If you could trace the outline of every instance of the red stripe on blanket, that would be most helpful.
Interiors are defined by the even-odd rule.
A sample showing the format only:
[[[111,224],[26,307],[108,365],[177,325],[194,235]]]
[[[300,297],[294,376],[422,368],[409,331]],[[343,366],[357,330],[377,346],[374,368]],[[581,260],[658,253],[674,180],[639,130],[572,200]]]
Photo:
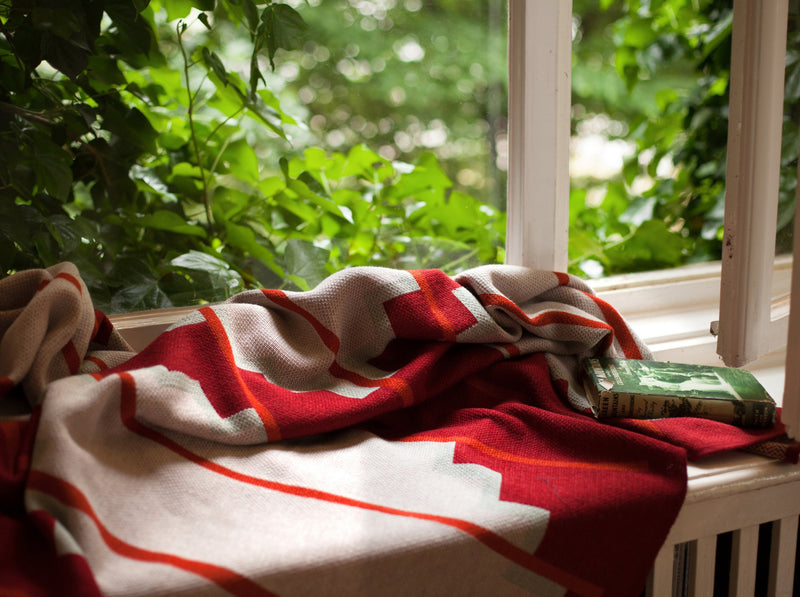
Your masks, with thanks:
[[[242,392],[261,420],[267,433],[268,441],[279,441],[281,437],[281,432],[273,416],[264,404],[254,396],[242,378],[238,367],[235,362],[233,352],[224,327],[214,311],[209,307],[203,307],[200,311],[207,323],[220,349],[224,355],[237,381]]]
[[[28,421],[11,421],[0,421],[0,481],[7,474],[16,475],[20,467],[18,460],[23,452],[20,448],[24,434],[28,424]],[[23,461],[22,465],[23,467],[28,463]]]
[[[502,307],[512,312],[516,317],[529,322],[535,325],[549,325],[555,323],[559,323],[597,329],[604,329],[613,332],[612,328],[607,323],[563,311],[549,311],[533,317],[528,317],[521,308],[507,298],[501,295],[493,295],[483,294],[481,299],[483,303]]]
[[[14,381],[7,377],[0,376],[0,396],[3,396],[11,391],[16,385]]]
[[[399,509],[363,501],[324,491],[272,481],[237,472],[205,458],[188,449],[156,430],[146,426],[136,419],[136,390],[134,377],[129,372],[118,372],[121,381],[120,400],[120,416],[125,427],[134,433],[157,443],[184,458],[212,472],[245,484],[298,497],[318,500],[338,505],[431,522],[451,527],[472,537],[493,551],[522,567],[555,582],[573,592],[588,597],[603,595],[601,588],[543,560],[537,556],[518,547],[501,536],[479,525],[460,519]]]
[[[520,320],[525,321],[537,326],[544,326],[554,324],[562,324],[609,331],[608,337],[603,342],[603,349],[607,348],[612,343],[617,325],[621,325],[627,333],[627,328],[621,318],[617,316],[619,323],[610,325],[605,322],[561,311],[549,311],[529,318],[521,308],[505,296],[493,294],[481,294],[480,299],[485,306],[494,306],[501,307]]]
[[[577,326],[598,329],[607,330],[613,334],[613,330],[607,323],[594,320],[574,314],[561,311],[547,311],[527,319],[531,323],[538,326],[544,326],[558,324]]]
[[[108,344],[113,330],[113,325],[106,315],[101,311],[95,308],[95,322],[91,338],[91,340],[105,346]]]
[[[568,273],[560,272],[553,272],[556,276],[560,286],[564,286],[569,285],[571,279]]]
[[[86,497],[78,488],[66,481],[40,471],[32,470],[28,478],[28,488],[48,494],[64,504],[82,512],[91,519],[106,545],[118,555],[135,560],[172,566],[198,576],[205,578],[231,594],[244,597],[271,597],[275,594],[257,585],[250,579],[240,575],[232,570],[202,561],[192,560],[169,554],[140,548],[121,539],[109,531],[104,525]]]
[[[41,510],[32,510],[27,513],[27,518],[32,528],[36,530],[34,541],[42,536],[47,542],[43,542],[44,552],[26,554],[30,559],[25,562],[26,567],[30,569],[29,578],[36,578],[41,584],[41,592],[33,592],[31,588],[21,589],[19,593],[9,592],[8,594],[0,592],[3,597],[33,597],[33,595],[57,595],[61,597],[103,597],[87,561],[83,555],[75,553],[58,554],[55,539],[56,519],[48,512]]]
[[[618,340],[626,358],[642,359],[642,355],[633,336],[621,315],[610,304],[596,296],[588,293],[586,295],[598,305],[604,317],[616,332],[617,340]]]
[[[79,281],[73,276],[64,272],[60,272],[62,273],[57,274],[54,279],[61,279],[65,280],[73,285],[78,290],[79,294],[82,294],[81,285]]]
[[[71,340],[64,345],[61,351],[67,366],[70,374],[75,375],[80,371],[81,359],[75,346]]]
[[[512,343],[506,343],[504,344],[499,344],[495,345],[503,354],[509,358],[513,358],[518,357],[522,354],[518,346]]]

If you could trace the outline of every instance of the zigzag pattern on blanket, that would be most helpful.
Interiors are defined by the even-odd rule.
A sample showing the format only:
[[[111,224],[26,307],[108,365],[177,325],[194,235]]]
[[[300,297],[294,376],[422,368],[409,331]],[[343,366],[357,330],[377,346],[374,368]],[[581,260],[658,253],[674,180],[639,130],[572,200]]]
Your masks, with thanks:
[[[581,281],[565,275],[506,267],[485,267],[452,279],[438,271],[404,272],[365,267],[340,273],[310,292],[250,291],[220,305],[201,308],[156,339],[146,350],[116,368],[51,383],[46,394],[27,494],[28,509],[51,513],[72,550],[84,555],[103,594],[164,593],[189,585],[213,595],[220,588],[239,595],[259,587],[274,594],[407,594],[447,592],[452,594],[635,593],[683,496],[682,453],[666,451],[647,438],[638,439],[636,452],[622,432],[609,433],[579,410],[587,408],[574,380],[574,360],[587,353],[639,355],[647,351],[620,319],[609,323],[609,310]],[[634,545],[623,573],[575,554],[587,542],[610,545],[624,534]],[[641,504],[630,509],[650,518],[651,493],[667,504],[647,541],[632,541],[640,525],[619,526],[617,498]]]
[[[46,386],[24,495],[28,513],[44,524],[57,552],[84,564],[104,595],[232,594],[237,595],[637,595],[682,502],[686,486],[685,450],[638,432],[600,423],[591,417],[577,379],[577,360],[586,354],[649,357],[647,349],[611,306],[599,300],[583,282],[568,275],[507,266],[484,266],[452,278],[439,271],[401,271],[362,267],[338,273],[310,292],[248,291],[222,304],[202,307],[161,335],[141,353],[110,369],[65,377]]]

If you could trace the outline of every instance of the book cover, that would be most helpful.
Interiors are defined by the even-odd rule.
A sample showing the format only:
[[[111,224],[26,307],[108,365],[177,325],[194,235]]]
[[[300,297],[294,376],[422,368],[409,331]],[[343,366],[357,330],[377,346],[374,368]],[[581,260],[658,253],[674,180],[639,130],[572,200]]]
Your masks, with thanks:
[[[584,383],[593,412],[597,418],[621,417],[649,419],[685,416],[707,418],[744,427],[772,427],[776,420],[776,403],[750,371],[734,368],[617,358],[595,357],[584,359]]]

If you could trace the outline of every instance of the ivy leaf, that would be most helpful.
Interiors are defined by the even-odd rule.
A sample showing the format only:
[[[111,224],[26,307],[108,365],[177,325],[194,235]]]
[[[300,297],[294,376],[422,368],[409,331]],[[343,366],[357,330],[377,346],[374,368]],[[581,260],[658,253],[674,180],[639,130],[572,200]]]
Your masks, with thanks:
[[[204,46],[201,48],[203,60],[206,66],[212,70],[223,83],[226,87],[228,84],[228,74],[222,61],[216,53]]]
[[[226,240],[229,245],[239,250],[252,256],[266,266],[280,275],[283,273],[281,269],[275,262],[275,256],[271,250],[259,243],[253,230],[249,227],[229,222],[225,222]]]
[[[51,66],[73,79],[77,78],[88,66],[88,51],[69,41],[55,35],[46,33],[41,37],[42,56]]]
[[[112,313],[117,313],[151,309],[167,308],[174,306],[164,291],[160,288],[158,279],[141,274],[137,274],[126,281],[125,285],[112,297],[110,309]]]
[[[433,154],[427,152],[422,154],[411,172],[403,174],[391,190],[391,196],[398,198],[417,196],[425,192],[430,198],[443,197],[445,190],[454,185],[444,172]]]
[[[148,214],[140,218],[138,221],[143,227],[167,231],[173,233],[197,236],[205,239],[206,233],[202,228],[196,225],[190,224],[183,219],[180,215],[174,212],[166,210],[157,210],[152,214]]]
[[[247,21],[249,29],[251,32],[256,30],[258,26],[259,17],[257,8],[252,0],[241,0],[241,5]]]
[[[349,220],[348,216],[343,213],[339,206],[330,199],[316,192],[311,187],[321,190],[319,183],[309,173],[305,172],[296,179],[287,179],[286,183],[288,188],[302,198],[329,213],[342,219]]]
[[[105,0],[104,9],[106,13],[116,26],[118,35],[117,40],[128,54],[138,54],[148,56],[152,59],[151,51],[154,47],[155,35],[148,21],[141,16],[140,11],[144,9],[139,7],[143,2],[133,3],[128,0]]]
[[[194,3],[190,0],[163,0],[166,9],[167,19],[169,21],[186,18],[190,13]]]
[[[687,244],[686,240],[679,235],[670,231],[662,220],[647,220],[631,236],[624,241],[607,249],[606,256],[611,263],[621,271],[640,271],[675,266],[680,264]]]
[[[267,48],[271,68],[275,70],[274,57],[278,49],[290,50],[298,46],[303,39],[308,26],[297,11],[285,4],[275,3],[270,3],[264,9],[261,16],[261,21],[257,33],[257,37],[260,41],[259,46]]]
[[[143,113],[135,107],[108,104],[103,112],[103,126],[118,137],[121,142],[135,150],[145,150],[152,154],[156,154],[156,141],[158,134]]]
[[[224,260],[215,256],[197,250],[191,250],[171,260],[169,264],[176,268],[201,272],[208,274],[215,289],[224,289],[223,296],[229,296],[244,288],[244,283],[241,275]]]
[[[222,159],[227,166],[230,172],[239,179],[245,181],[252,183],[258,183],[260,170],[258,159],[254,150],[246,140],[241,139],[228,145],[222,155]]]
[[[289,239],[284,255],[284,267],[286,271],[293,272],[291,279],[303,290],[311,289],[328,276],[329,272],[325,266],[331,251],[316,246],[310,242],[298,239]]]
[[[50,195],[59,199],[66,200],[71,189],[73,179],[71,170],[72,160],[68,153],[47,138],[37,136],[33,150],[35,155],[34,168],[38,179]]]

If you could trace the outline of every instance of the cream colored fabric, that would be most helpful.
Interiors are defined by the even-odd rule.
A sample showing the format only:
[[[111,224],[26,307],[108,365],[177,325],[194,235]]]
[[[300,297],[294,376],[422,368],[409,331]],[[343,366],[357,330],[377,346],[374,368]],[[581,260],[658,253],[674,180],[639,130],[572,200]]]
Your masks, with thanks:
[[[38,404],[47,385],[52,381],[71,375],[94,372],[120,364],[136,353],[112,327],[106,316],[94,309],[90,295],[75,266],[70,263],[62,263],[46,269],[26,270],[0,280],[0,399],[14,387],[20,384],[31,407]]]

